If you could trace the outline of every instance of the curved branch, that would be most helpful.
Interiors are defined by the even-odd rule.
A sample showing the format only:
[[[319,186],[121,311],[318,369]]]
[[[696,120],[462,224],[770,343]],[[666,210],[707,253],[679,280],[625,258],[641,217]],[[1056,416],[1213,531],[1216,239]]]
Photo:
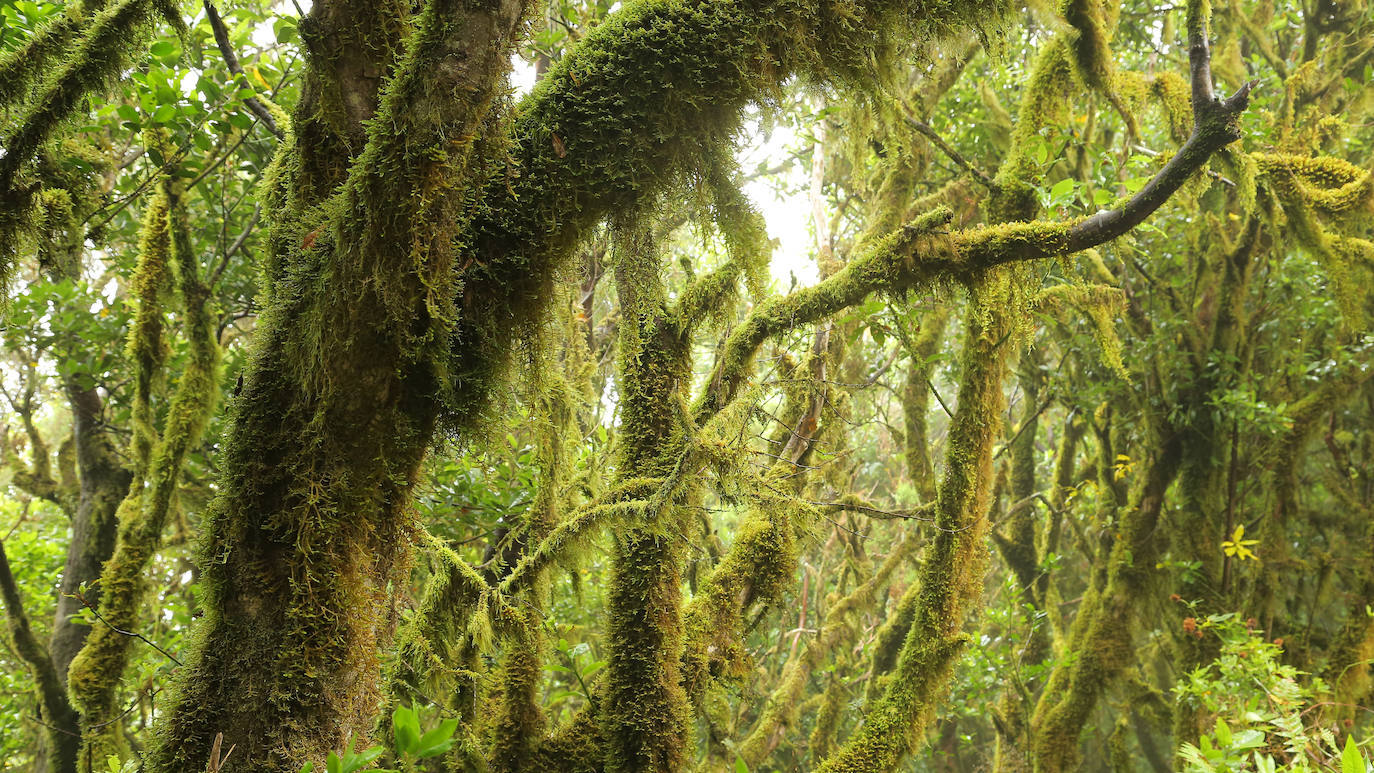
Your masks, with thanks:
[[[727,343],[714,387],[697,407],[698,422],[723,407],[747,377],[754,353],[766,340],[859,303],[874,292],[902,293],[946,279],[968,282],[990,268],[1005,264],[1071,254],[1103,244],[1132,230],[1165,203],[1217,151],[1240,137],[1237,118],[1248,104],[1252,84],[1247,84],[1225,101],[1211,97],[1210,67],[1194,65],[1194,82],[1207,81],[1206,99],[1194,99],[1194,130],[1186,143],[1141,190],[1120,206],[1085,218],[1063,222],[1035,221],[988,225],[942,235],[934,230],[949,220],[948,210],[930,212],[873,244],[868,251],[825,282],[758,305]],[[1193,56],[1208,56],[1206,45],[1191,47]]]

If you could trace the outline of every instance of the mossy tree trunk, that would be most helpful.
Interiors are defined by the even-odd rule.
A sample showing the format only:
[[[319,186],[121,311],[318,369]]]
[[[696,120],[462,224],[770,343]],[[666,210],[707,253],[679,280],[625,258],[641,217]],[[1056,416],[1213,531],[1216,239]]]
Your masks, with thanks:
[[[49,647],[61,681],[65,686],[68,668],[90,633],[90,628],[78,618],[83,603],[76,598],[76,591],[84,584],[86,599],[96,604],[103,590],[97,582],[105,563],[113,553],[116,537],[118,507],[128,492],[132,478],[106,425],[103,400],[95,388],[69,383],[63,386],[72,408],[77,470],[80,483],[77,507],[72,515],[70,540],[63,570]]]
[[[146,601],[148,568],[159,548],[187,455],[200,438],[218,399],[219,348],[215,339],[209,287],[201,280],[199,261],[193,252],[183,188],[179,182],[164,178],[159,200],[150,209],[152,238],[140,257],[136,287],[139,303],[129,347],[136,363],[134,452],[137,470],[129,491],[117,509],[117,536],[113,553],[100,572],[101,598],[90,602],[101,620],[71,663],[68,681],[72,701],[81,713],[83,760],[89,768],[124,748],[117,698],[118,688],[136,641],[130,634],[144,627],[142,612]],[[160,433],[152,424],[151,387],[163,365],[162,312],[158,301],[159,291],[170,280],[175,284],[189,357],[177,384]]]
[[[217,734],[236,746],[239,770],[293,770],[368,733],[378,698],[377,647],[391,625],[382,602],[405,559],[410,529],[409,494],[436,423],[455,311],[455,240],[462,226],[462,203],[480,183],[483,160],[478,153],[524,8],[518,1],[468,5],[440,0],[426,4],[402,40],[409,4],[316,3],[301,33],[312,49],[311,76],[294,140],[279,157],[272,263],[269,267],[270,297],[224,445],[220,494],[207,515],[204,583],[206,613],[148,763],[153,771],[199,771]],[[394,70],[379,97],[373,96],[392,55]],[[346,46],[357,35],[372,45]]]
[[[677,772],[684,766],[689,725],[688,704],[682,682],[682,567],[686,526],[683,509],[671,501],[616,537],[607,600],[607,639],[609,654],[601,727],[607,773]],[[613,267],[621,308],[617,368],[620,396],[619,467],[625,479],[644,478],[668,479],[685,449],[685,390],[690,381],[689,337],[669,312],[659,259],[647,228],[622,225]]]
[[[875,773],[892,770],[908,755],[933,719],[936,702],[968,637],[963,630],[967,607],[981,591],[988,508],[992,476],[992,449],[1004,405],[1003,382],[1011,349],[1012,322],[1003,305],[1011,298],[1012,269],[1001,269],[974,288],[965,320],[964,375],[950,429],[942,481],[935,506],[935,533],[923,559],[912,626],[906,636],[890,682],[881,697],[864,712],[864,724],[820,769],[828,773]]]

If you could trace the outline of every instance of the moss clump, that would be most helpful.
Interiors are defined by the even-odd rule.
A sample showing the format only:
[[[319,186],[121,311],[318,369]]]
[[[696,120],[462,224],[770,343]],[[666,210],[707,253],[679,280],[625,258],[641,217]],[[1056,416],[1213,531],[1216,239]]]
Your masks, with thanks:
[[[997,271],[974,287],[966,324],[962,356],[964,379],[960,386],[957,408],[951,422],[943,477],[934,509],[936,533],[922,563],[910,630],[906,635],[892,676],[882,696],[865,713],[863,726],[819,769],[828,773],[876,773],[893,769],[912,748],[934,716],[935,700],[949,677],[968,636],[963,631],[966,607],[981,589],[992,465],[992,448],[1000,428],[1004,402],[1002,386],[1011,349],[1012,322],[1001,307],[1011,289],[1011,271]]]
[[[83,743],[91,758],[101,758],[123,747],[115,700],[133,640],[118,631],[139,630],[147,586],[146,569],[158,549],[187,452],[198,442],[218,397],[219,348],[216,342],[213,317],[208,307],[209,289],[200,281],[180,183],[164,181],[159,199],[149,210],[136,286],[141,304],[130,344],[136,363],[136,461],[140,462],[131,489],[117,512],[118,530],[115,551],[102,570],[99,611],[106,624],[94,628],[70,668],[68,679],[73,704],[82,714]],[[190,357],[178,381],[161,432],[155,431],[147,403],[151,386],[163,359],[158,289],[170,272],[182,303],[181,316]]]

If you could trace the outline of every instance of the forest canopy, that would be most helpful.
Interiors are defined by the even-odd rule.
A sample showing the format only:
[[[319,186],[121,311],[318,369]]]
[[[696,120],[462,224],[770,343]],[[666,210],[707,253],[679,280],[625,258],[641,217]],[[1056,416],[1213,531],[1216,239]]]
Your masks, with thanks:
[[[1368,0],[668,0],[80,0],[0,0],[0,610],[0,768],[40,773],[460,771],[464,773],[1295,771],[1362,773],[1374,764],[1374,8]]]

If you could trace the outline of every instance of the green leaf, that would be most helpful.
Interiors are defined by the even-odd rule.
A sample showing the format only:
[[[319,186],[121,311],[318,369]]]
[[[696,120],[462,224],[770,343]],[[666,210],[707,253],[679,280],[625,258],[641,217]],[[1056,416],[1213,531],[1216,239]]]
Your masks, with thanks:
[[[1217,741],[1221,747],[1231,747],[1233,738],[1228,725],[1222,717],[1217,717],[1215,732]]]
[[[420,738],[419,747],[415,756],[421,758],[435,757],[444,753],[453,745],[453,738],[458,722],[455,718],[443,719],[437,727],[427,732]]]
[[[1255,729],[1244,729],[1234,734],[1231,746],[1233,750],[1245,750],[1259,748],[1264,746],[1266,742],[1264,733]]]
[[[1363,755],[1359,750],[1352,736],[1348,736],[1341,755],[1341,773],[1365,773],[1366,767]]]
[[[167,57],[175,51],[175,46],[170,41],[160,40],[153,43],[150,47],[150,51],[153,56],[160,58]]]
[[[749,768],[742,758],[737,756],[734,767],[735,773],[749,773]]]
[[[253,123],[253,118],[246,113],[238,112],[229,114],[228,119],[231,124],[238,129],[246,131],[250,129]]]
[[[1070,196],[1074,188],[1075,182],[1072,178],[1067,178],[1056,183],[1050,190],[1050,195],[1052,199],[1064,199]]]
[[[361,752],[354,754],[349,753],[345,755],[343,773],[356,773],[364,768],[383,753],[386,750],[381,746],[373,746]]]
[[[278,43],[286,43],[295,40],[298,32],[296,18],[289,16],[282,16],[273,22],[274,34]]]
[[[396,750],[400,753],[413,755],[419,744],[420,734],[417,716],[413,710],[404,706],[398,706],[393,713],[392,719]]]

